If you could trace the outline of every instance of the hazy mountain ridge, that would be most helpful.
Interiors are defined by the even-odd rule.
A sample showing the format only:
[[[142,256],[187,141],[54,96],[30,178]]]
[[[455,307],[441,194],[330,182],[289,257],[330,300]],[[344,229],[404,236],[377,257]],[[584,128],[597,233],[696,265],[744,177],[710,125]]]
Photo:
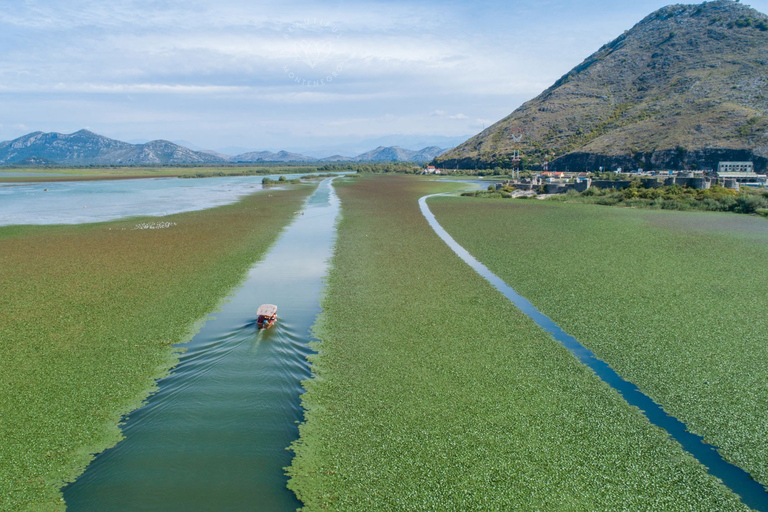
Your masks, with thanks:
[[[320,159],[286,151],[272,152],[268,151],[250,152],[230,157],[210,151],[195,151],[167,140],[156,140],[141,144],[133,144],[105,137],[86,130],[81,130],[71,134],[34,132],[10,141],[0,142],[0,165],[12,165],[29,166],[38,161],[46,165],[157,165],[190,164],[259,163],[275,162],[294,163],[329,162],[369,162],[402,161],[427,162],[447,150],[435,147],[429,147],[416,151],[395,147],[382,147],[355,157],[338,156]]]
[[[363,162],[385,162],[398,161],[429,162],[434,158],[444,153],[447,150],[437,147],[429,147],[416,151],[406,149],[395,146],[393,147],[379,147],[373,150],[357,156],[354,161]]]
[[[132,144],[105,137],[86,130],[81,130],[71,134],[34,132],[10,141],[0,143],[0,164],[10,164],[36,158],[61,164],[76,165],[149,165],[195,163],[210,163],[223,162],[220,158],[192,150],[167,141],[159,140],[149,142],[145,144]]]
[[[753,159],[759,169],[766,169],[768,157],[768,16],[731,0],[718,0],[698,5],[673,5],[654,12],[622,35],[593,54],[537,97],[523,105],[510,115],[436,160],[439,165],[447,167],[487,167],[507,164],[515,147],[513,136],[524,135],[519,148],[529,164],[541,162],[548,153],[556,158],[550,167],[556,169],[612,166],[657,168],[662,167],[714,167],[719,159]]]
[[[243,163],[270,162],[310,162],[317,161],[318,159],[295,153],[291,153],[286,151],[279,151],[276,153],[268,151],[262,151],[258,152],[250,152],[232,157],[228,159],[230,162]]]

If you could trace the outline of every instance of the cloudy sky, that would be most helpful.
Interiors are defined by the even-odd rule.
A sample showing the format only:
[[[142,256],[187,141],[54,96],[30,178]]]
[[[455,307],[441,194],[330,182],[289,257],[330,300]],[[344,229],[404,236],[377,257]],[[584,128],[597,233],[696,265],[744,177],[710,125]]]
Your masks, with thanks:
[[[248,0],[8,0],[0,11],[0,140],[8,140],[36,130],[68,133],[84,128],[122,140],[135,141],[155,139],[182,140],[203,148],[293,149],[323,156],[340,150],[348,153],[379,141],[411,146],[462,140],[503,117],[534,96],[603,45],[653,11],[671,2],[664,0],[640,0],[606,3],[598,0],[508,0],[272,1]],[[749,5],[768,13],[768,0],[752,0]]]

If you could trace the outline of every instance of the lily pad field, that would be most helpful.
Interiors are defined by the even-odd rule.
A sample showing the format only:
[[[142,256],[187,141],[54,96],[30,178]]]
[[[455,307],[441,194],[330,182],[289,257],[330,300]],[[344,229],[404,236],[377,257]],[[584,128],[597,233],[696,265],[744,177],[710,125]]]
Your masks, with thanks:
[[[309,358],[313,376],[302,383],[304,415],[286,472],[288,485],[307,511],[508,510],[747,511],[747,505],[699,462],[459,258],[432,229],[418,207],[420,196],[465,190],[467,185],[407,175],[363,173],[332,182],[341,205],[334,249]],[[92,224],[0,227],[0,511],[59,512],[66,508],[60,488],[80,475],[93,456],[121,440],[120,420],[140,406],[179,359],[179,349],[267,252],[315,188],[308,183],[264,190],[227,206],[160,217],[142,217]],[[734,214],[627,209],[544,201],[441,196],[428,199],[431,212],[456,241],[589,349],[762,484],[768,484],[768,345],[766,341],[768,226],[765,219]],[[277,470],[273,482],[285,493],[286,476]]]
[[[188,340],[197,322],[213,311],[230,290],[243,280],[250,266],[263,255],[314,188],[308,184],[284,190],[263,191],[228,206],[158,218],[139,218],[103,223],[68,226],[12,226],[0,228],[0,354],[0,511],[56,511],[65,509],[59,489],[80,474],[93,455],[116,443],[121,436],[118,426],[121,416],[135,409],[153,389],[155,379],[163,375],[178,360],[174,344]]]
[[[768,316],[768,275],[764,272],[768,254],[768,223],[762,218],[723,213],[677,212],[605,208],[600,206],[519,200],[505,201],[438,197],[428,203],[440,223],[462,245],[543,312],[680,420],[692,431],[719,448],[725,458],[749,472],[759,482],[768,486]]]
[[[397,176],[378,176],[339,184],[337,189],[342,205],[342,218],[322,313],[316,328],[318,353],[311,358],[315,377],[305,382],[305,418],[289,472],[289,486],[309,510],[742,510],[748,509],[663,431],[655,427],[567,351],[458,258],[433,232],[418,210],[418,197],[454,186]],[[473,208],[488,201],[463,200],[456,209],[456,223],[472,224],[458,212],[466,206],[467,217],[497,228],[496,219],[476,214]],[[453,199],[439,200],[441,219],[454,212]],[[499,236],[484,238],[489,245],[507,243]],[[537,263],[519,258],[521,269]]]

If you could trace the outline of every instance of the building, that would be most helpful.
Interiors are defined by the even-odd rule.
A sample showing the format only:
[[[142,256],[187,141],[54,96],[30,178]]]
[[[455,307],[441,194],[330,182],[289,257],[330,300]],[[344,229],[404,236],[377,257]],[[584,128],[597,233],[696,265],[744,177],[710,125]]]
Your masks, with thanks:
[[[753,162],[720,162],[718,166],[717,178],[727,188],[734,188],[738,189],[739,184],[754,186],[765,186],[768,179],[765,175],[755,174]]]
[[[754,174],[754,166],[753,162],[719,162],[718,167],[718,174],[725,173],[749,173]]]

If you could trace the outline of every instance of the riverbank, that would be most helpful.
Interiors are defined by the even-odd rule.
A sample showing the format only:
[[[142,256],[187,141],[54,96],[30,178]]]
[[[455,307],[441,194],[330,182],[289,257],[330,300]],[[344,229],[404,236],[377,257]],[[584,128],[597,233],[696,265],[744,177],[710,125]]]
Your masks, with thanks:
[[[360,179],[337,189],[342,202],[342,217],[322,314],[317,326],[319,354],[311,358],[315,378],[307,382],[303,402],[307,411],[288,483],[309,510],[476,510],[631,509],[747,510],[741,503],[663,432],[651,426],[648,421],[452,253],[434,233],[419,211],[418,197],[457,186],[431,183],[415,178],[392,176]]]
[[[107,223],[66,226],[12,226],[0,228],[0,280],[5,288],[0,298],[0,349],[4,357],[0,379],[0,430],[0,509],[14,511],[58,511],[64,508],[59,488],[80,473],[93,456],[121,439],[117,424],[123,415],[136,408],[154,387],[154,382],[178,360],[172,345],[190,338],[196,322],[215,309],[222,298],[242,280],[250,266],[263,255],[315,187],[305,185],[255,194],[232,205],[158,218],[138,218]]]
[[[761,218],[714,213],[653,211],[534,201],[480,201],[464,198],[434,198],[429,205],[441,224],[457,241],[553,320],[680,420],[709,443],[718,447],[726,459],[748,471],[758,481],[768,485],[768,443],[764,435],[768,417],[768,373],[765,366],[768,354],[765,342],[768,279],[761,270],[768,255],[768,229]]]

